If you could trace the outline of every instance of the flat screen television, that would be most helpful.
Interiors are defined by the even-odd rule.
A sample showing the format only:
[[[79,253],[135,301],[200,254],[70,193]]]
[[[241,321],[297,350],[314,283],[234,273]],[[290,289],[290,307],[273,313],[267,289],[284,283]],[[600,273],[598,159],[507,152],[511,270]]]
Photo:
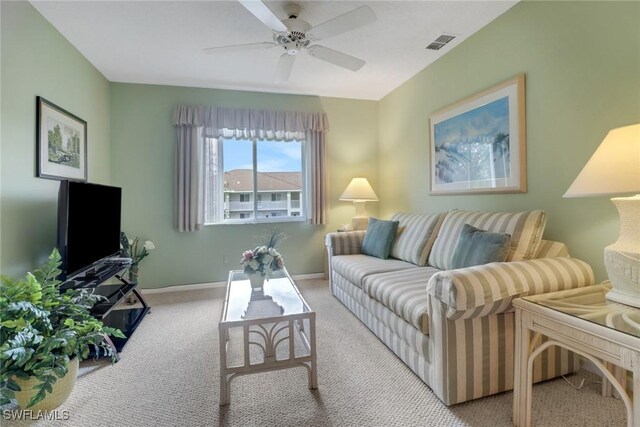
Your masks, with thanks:
[[[107,258],[118,254],[120,249],[121,211],[121,188],[103,185],[65,180],[60,183],[58,206],[58,225],[57,246],[62,258],[62,280],[70,278],[95,267]]]

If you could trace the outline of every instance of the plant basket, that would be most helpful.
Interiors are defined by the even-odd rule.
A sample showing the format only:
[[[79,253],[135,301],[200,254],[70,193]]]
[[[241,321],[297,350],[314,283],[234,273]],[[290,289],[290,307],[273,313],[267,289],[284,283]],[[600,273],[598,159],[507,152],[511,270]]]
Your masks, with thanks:
[[[21,409],[27,409],[35,411],[42,410],[52,410],[58,407],[67,400],[73,389],[76,381],[79,365],[79,360],[77,356],[69,361],[67,373],[53,384],[53,390],[47,394],[45,398],[29,408],[27,406],[32,397],[37,392],[32,388],[40,382],[36,378],[32,377],[26,380],[18,378],[14,379],[20,387],[21,391],[15,391],[15,397]]]

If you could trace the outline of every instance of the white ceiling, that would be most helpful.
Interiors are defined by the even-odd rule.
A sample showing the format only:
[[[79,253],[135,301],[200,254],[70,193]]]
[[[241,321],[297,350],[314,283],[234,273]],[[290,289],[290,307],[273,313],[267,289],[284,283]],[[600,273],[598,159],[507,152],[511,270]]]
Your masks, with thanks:
[[[303,52],[298,56],[288,83],[274,84],[275,69],[281,52],[279,47],[266,50],[211,55],[201,52],[204,48],[224,45],[272,41],[272,32],[236,1],[86,1],[31,1],[37,10],[50,22],[110,81],[120,82],[230,89],[378,100],[433,62],[514,5],[515,1],[303,1],[299,18],[307,21],[313,26],[363,5],[369,5],[378,17],[377,22],[316,43],[364,59],[367,65],[355,73],[314,58]],[[424,50],[426,46],[442,33],[455,34],[457,38],[439,51]],[[281,19],[285,19],[284,1],[266,1],[267,6]]]

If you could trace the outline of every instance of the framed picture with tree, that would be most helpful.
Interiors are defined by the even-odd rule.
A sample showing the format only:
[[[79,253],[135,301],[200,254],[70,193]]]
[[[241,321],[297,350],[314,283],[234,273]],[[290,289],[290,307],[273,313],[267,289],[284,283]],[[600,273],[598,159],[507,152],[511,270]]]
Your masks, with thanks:
[[[70,179],[78,181],[87,181],[87,122],[39,96],[36,99],[36,119],[37,123],[36,134],[36,163],[37,177],[60,180],[65,179]]]

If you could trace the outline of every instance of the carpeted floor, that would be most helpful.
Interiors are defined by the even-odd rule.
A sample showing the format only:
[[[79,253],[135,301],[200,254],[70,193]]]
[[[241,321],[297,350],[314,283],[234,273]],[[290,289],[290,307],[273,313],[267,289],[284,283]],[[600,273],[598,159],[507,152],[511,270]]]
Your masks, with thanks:
[[[512,392],[505,393],[447,408],[432,393],[429,388],[402,363],[329,292],[326,280],[299,281],[301,291],[317,314],[318,390],[309,391],[306,370],[302,368],[238,377],[231,384],[231,404],[221,409],[219,405],[218,333],[217,329],[222,303],[221,290],[195,291],[154,295],[147,297],[153,312],[146,317],[121,354],[121,361],[114,365],[103,362],[83,361],[76,386],[70,398],[59,410],[68,412],[69,420],[39,422],[35,424],[75,426],[305,426],[511,426]],[[619,399],[600,397],[596,377],[586,372],[568,377],[574,384],[587,377],[586,385],[580,390],[573,389],[563,378],[534,386],[534,424],[540,426],[626,426],[624,406]],[[22,421],[3,424],[24,425]]]

